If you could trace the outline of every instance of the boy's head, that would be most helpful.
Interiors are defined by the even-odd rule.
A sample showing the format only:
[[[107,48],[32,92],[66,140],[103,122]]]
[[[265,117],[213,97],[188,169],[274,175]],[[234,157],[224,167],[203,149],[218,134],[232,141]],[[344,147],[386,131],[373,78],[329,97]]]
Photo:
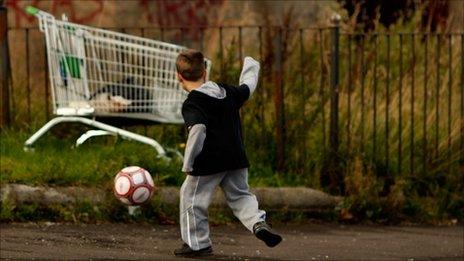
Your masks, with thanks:
[[[205,62],[203,54],[199,51],[191,49],[189,49],[180,53],[177,58],[176,63],[177,72],[179,81],[181,82],[184,88],[186,88],[186,82],[196,83],[197,82],[204,82],[206,74]]]

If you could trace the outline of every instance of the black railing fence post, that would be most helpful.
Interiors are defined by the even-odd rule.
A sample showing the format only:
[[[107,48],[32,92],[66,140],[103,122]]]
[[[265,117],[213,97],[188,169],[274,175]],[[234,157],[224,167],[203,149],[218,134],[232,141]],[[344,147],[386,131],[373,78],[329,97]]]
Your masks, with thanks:
[[[464,34],[461,34],[461,63],[461,80],[460,78],[461,83],[460,87],[461,93],[461,97],[460,101],[461,105],[461,111],[460,116],[461,114],[460,137],[460,166],[464,165]]]
[[[9,126],[11,118],[10,119],[9,86],[9,79],[10,75],[9,68],[10,70],[9,61],[8,41],[7,34],[8,36],[7,19],[7,8],[2,6],[0,9],[0,75],[1,97],[1,121],[0,126],[1,128]]]
[[[283,172],[285,168],[285,141],[286,143],[285,134],[285,126],[284,99],[283,76],[283,66],[282,62],[283,58],[282,47],[282,28],[277,28],[277,37],[274,38],[274,45],[276,49],[275,53],[276,57],[275,58],[276,62],[274,78],[274,101],[276,117],[276,156],[277,160],[276,169],[279,172]]]
[[[326,98],[325,89],[325,83],[326,77],[325,79],[326,72],[325,74],[324,57],[324,38],[323,31],[320,27],[318,30],[319,48],[319,63],[320,69],[319,80],[319,95],[321,107],[322,142],[322,154],[325,158],[327,154],[326,141],[326,126],[325,105],[325,101],[326,103],[325,96]]]
[[[331,66],[330,79],[331,77],[330,86],[330,115],[329,138],[329,155],[327,172],[329,180],[329,191],[333,193],[344,193],[344,183],[340,167],[341,159],[339,153],[339,143],[340,145],[339,136],[339,59],[340,54],[339,50],[340,30],[340,16],[336,13],[332,18],[333,27],[331,33]]]
[[[30,48],[30,44],[29,40],[30,36],[30,29],[26,27],[25,32],[25,49],[26,69],[26,88],[27,92],[26,94],[27,104],[26,109],[27,107],[27,122],[28,130],[30,130],[32,122],[31,101],[32,101],[31,96],[31,79],[30,75],[31,69]]]
[[[221,25],[218,30],[219,30],[219,51],[220,69],[220,79],[224,79],[224,59],[223,42],[223,28]]]

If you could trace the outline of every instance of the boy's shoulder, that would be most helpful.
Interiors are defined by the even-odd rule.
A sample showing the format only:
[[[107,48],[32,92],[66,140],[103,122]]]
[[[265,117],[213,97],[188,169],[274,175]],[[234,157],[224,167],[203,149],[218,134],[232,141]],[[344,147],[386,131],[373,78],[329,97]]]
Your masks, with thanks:
[[[235,86],[230,84],[224,83],[216,83],[219,87],[224,89],[226,94],[224,99],[218,99],[227,102],[231,101],[241,107],[245,101],[249,99],[250,93],[250,89],[245,83],[239,86]],[[183,108],[188,107],[203,107],[209,104],[215,104],[219,100],[202,92],[196,91],[191,91],[188,95],[182,106]]]
[[[220,87],[225,89],[228,93],[235,90],[238,87],[233,85],[232,84],[222,83],[217,83]]]
[[[184,101],[182,104],[182,108],[183,110],[196,105],[194,104],[197,104],[196,99],[196,98],[189,95]]]
[[[182,104],[182,111],[201,111],[208,102],[209,98],[210,97],[205,94],[197,91],[193,91],[189,93],[189,94]]]
[[[217,83],[218,85],[226,90],[227,95],[231,96],[240,100],[246,100],[249,96],[250,92],[249,87],[245,84],[239,85],[235,85],[224,83]]]
[[[191,107],[193,106],[194,107],[199,105],[203,103],[202,100],[204,97],[203,93],[195,91],[191,91],[188,95],[186,99],[184,101],[182,105],[182,108]]]
[[[201,102],[195,101],[195,98],[191,98],[190,96],[183,102],[181,112],[185,125],[188,126],[192,126],[196,124],[206,124],[207,123],[205,111],[203,107]]]
[[[250,97],[250,91],[249,87],[245,84],[240,84],[242,85],[236,86],[227,84],[223,84],[224,88],[226,91],[227,95],[231,96],[236,102],[239,106],[240,108],[246,100]]]

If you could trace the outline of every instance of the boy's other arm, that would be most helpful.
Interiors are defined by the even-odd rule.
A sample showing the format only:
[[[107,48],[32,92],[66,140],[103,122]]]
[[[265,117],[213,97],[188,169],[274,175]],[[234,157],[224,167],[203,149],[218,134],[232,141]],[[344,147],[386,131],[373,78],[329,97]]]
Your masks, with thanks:
[[[243,67],[241,73],[239,81],[239,85],[243,85],[244,84],[248,87],[250,92],[249,97],[250,98],[256,88],[258,82],[258,78],[260,67],[260,66],[259,62],[255,60],[251,57],[248,56],[244,58],[244,60]]]
[[[189,128],[189,133],[185,150],[182,171],[188,173],[193,172],[193,165],[195,158],[199,155],[202,150],[205,138],[206,138],[206,126],[203,124],[195,124]]]

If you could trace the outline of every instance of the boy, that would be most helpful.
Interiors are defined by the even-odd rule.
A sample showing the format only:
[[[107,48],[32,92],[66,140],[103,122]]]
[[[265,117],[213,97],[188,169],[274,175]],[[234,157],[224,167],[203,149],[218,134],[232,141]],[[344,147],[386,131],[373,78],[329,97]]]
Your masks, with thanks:
[[[282,241],[281,236],[272,231],[265,221],[265,212],[258,209],[258,203],[256,197],[249,192],[248,181],[248,170],[249,164],[242,141],[241,124],[239,110],[246,100],[250,98],[256,88],[260,66],[258,62],[250,57],[245,57],[238,87],[206,81],[206,74],[204,58],[201,52],[194,50],[187,50],[179,54],[176,63],[178,79],[183,87],[189,94],[182,107],[182,114],[187,128],[189,132],[185,152],[182,171],[188,174],[180,190],[180,220],[181,234],[184,244],[173,252],[178,256],[199,256],[213,253],[209,236],[208,214],[207,209],[214,195],[215,190],[218,185],[222,188],[227,202],[234,214],[243,224],[269,247],[274,247]]]

